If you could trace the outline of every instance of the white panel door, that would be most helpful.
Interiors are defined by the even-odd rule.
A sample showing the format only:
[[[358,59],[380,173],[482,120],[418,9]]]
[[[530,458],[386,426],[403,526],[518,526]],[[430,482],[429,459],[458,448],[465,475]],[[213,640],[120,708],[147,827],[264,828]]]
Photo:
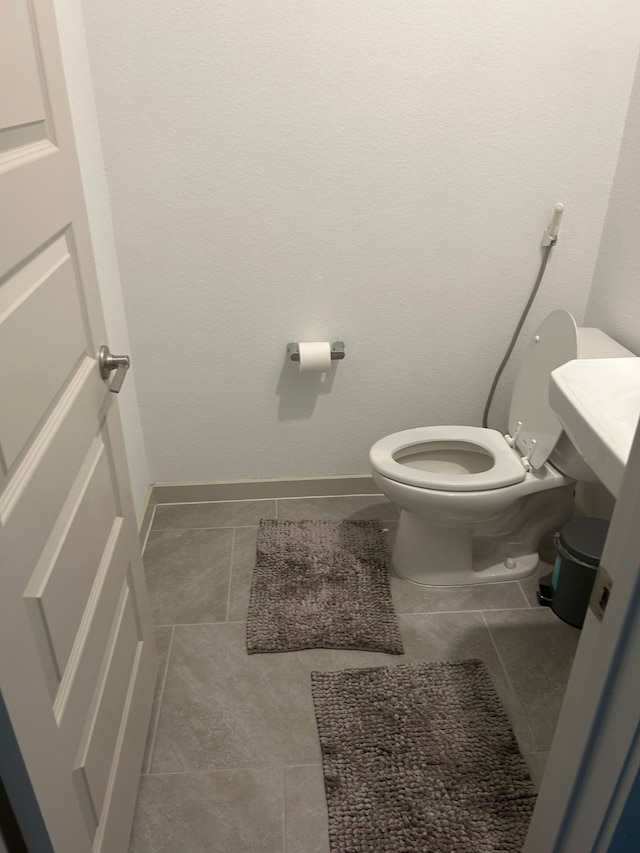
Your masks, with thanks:
[[[61,853],[119,853],[127,848],[157,665],[119,418],[114,395],[100,375],[96,354],[106,338],[51,2],[47,0],[1,0],[0,11],[0,687],[55,851]]]

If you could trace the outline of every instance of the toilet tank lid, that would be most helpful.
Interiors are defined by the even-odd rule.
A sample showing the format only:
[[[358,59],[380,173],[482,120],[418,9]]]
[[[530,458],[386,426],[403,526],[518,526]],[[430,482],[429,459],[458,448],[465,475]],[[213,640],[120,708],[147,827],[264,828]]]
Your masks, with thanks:
[[[637,354],[632,352],[612,338],[600,329],[593,327],[578,327],[578,358],[582,359],[601,358],[626,358],[635,357]]]
[[[517,433],[516,447],[522,456],[527,456],[533,469],[542,467],[562,434],[562,428],[555,413],[549,404],[548,393],[551,371],[569,361],[578,357],[578,327],[572,315],[567,310],[559,309],[549,314],[537,329],[526,352],[514,386],[509,414],[509,433],[512,437]],[[518,423],[523,424],[518,431]]]

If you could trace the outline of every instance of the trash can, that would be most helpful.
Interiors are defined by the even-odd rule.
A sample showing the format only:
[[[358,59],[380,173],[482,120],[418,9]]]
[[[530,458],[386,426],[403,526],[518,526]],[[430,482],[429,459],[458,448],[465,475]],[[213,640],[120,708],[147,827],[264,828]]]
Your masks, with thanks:
[[[551,608],[558,617],[572,626],[582,628],[591,593],[602,554],[609,526],[607,521],[597,518],[575,518],[567,523],[554,537],[557,556],[551,582],[550,603]]]

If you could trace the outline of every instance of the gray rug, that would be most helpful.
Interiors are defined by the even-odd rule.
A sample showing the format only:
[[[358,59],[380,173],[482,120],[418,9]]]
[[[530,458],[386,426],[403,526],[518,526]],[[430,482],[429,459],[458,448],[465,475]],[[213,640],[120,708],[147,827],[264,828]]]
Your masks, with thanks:
[[[522,849],[537,795],[507,718],[482,662],[478,660],[311,673],[312,689],[323,761],[332,853],[514,853]]]
[[[335,648],[379,651],[402,655],[403,647],[390,593],[388,552],[382,528],[378,521],[283,521],[261,520],[258,538],[257,563],[253,576],[247,623],[247,649],[249,653],[288,651],[315,648]]]

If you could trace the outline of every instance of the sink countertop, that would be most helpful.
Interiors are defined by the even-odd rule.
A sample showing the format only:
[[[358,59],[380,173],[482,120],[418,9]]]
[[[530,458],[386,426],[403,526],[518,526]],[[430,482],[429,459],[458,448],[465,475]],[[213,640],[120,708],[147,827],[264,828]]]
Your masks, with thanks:
[[[612,494],[617,497],[621,481],[640,416],[640,357],[627,358],[581,359],[571,361],[552,371],[549,389],[549,401],[568,436],[597,476]]]

